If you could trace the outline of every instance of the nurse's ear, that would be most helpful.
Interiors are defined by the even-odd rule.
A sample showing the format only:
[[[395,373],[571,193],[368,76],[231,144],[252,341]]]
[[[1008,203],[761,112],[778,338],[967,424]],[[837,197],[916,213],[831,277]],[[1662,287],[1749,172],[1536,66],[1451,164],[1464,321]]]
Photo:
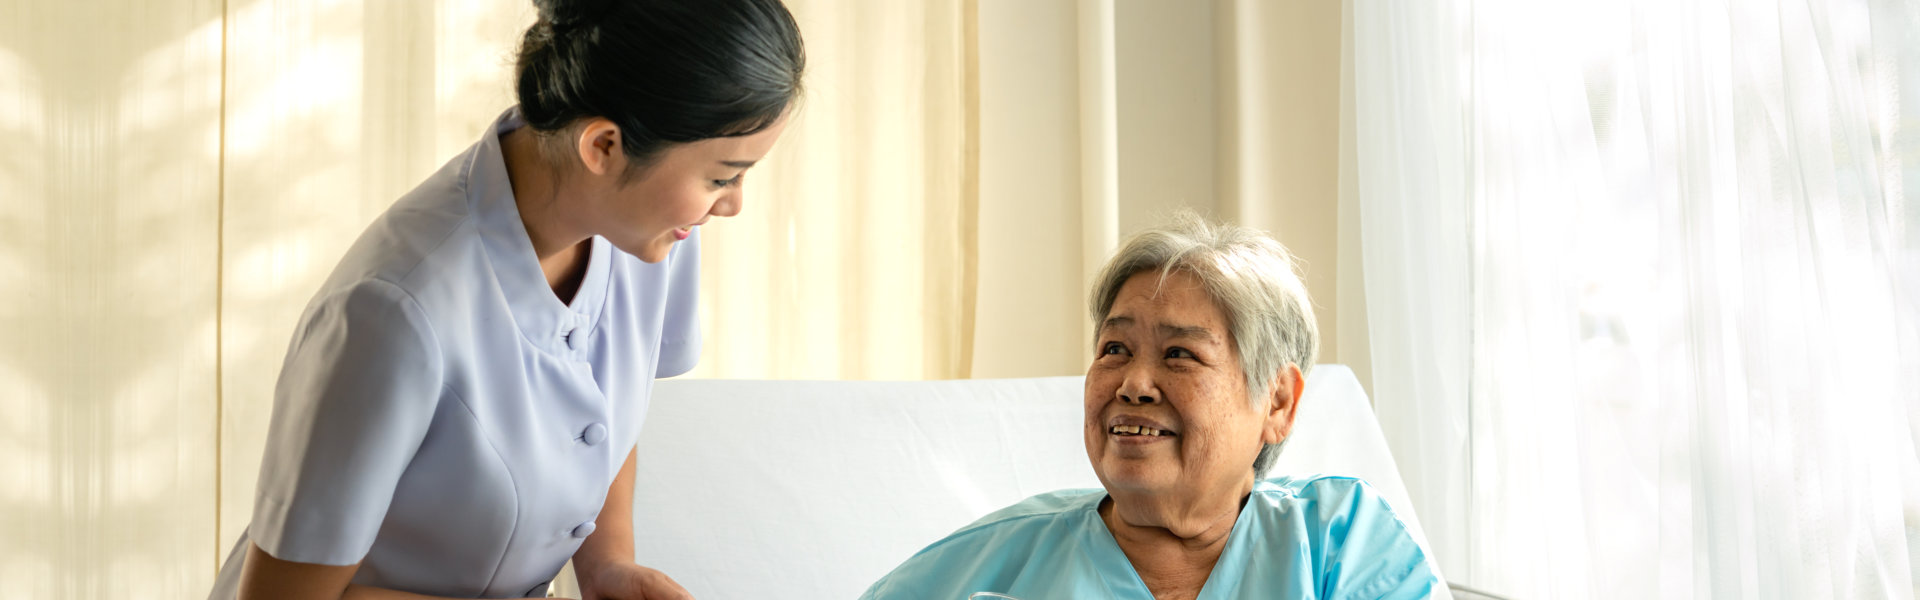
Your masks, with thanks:
[[[627,157],[624,152],[620,128],[610,120],[602,117],[595,117],[586,120],[581,127],[577,139],[577,151],[582,164],[588,172],[598,176],[623,173],[626,167]]]

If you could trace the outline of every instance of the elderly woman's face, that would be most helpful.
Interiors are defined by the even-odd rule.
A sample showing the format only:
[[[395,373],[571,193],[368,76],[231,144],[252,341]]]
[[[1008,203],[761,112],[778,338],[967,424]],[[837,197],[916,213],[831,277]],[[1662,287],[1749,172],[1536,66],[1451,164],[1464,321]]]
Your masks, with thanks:
[[[1093,468],[1109,491],[1158,494],[1223,494],[1251,478],[1253,461],[1267,438],[1278,430],[1269,426],[1269,412],[1250,402],[1240,357],[1225,316],[1196,277],[1176,269],[1159,287],[1157,270],[1134,275],[1123,285],[1097,335],[1096,356],[1085,377],[1085,440]]]

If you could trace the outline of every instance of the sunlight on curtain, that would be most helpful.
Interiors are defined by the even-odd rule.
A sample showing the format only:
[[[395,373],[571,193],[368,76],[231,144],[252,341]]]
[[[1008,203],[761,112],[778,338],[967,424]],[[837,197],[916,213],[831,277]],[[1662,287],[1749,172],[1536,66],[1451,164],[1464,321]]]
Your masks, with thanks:
[[[0,148],[0,289],[10,292],[0,297],[0,324],[13,334],[0,338],[0,413],[0,578],[18,582],[21,590],[42,595],[55,593],[53,556],[66,545],[55,519],[58,506],[52,498],[59,482],[53,470],[54,384],[45,356],[33,347],[52,340],[51,327],[30,327],[43,308],[29,305],[24,290],[43,277],[49,261],[44,239],[47,205],[26,198],[41,196],[51,183],[44,179],[49,168],[46,150],[50,150],[42,83],[35,67],[11,45],[0,52],[0,134],[15,141]]]
[[[1450,578],[1513,596],[1550,598],[1687,597],[1912,598],[1920,551],[1920,287],[1920,210],[1903,189],[1920,168],[1920,7],[1900,2],[1542,2],[1465,0],[1434,9],[1455,19],[1410,20],[1365,2],[1354,5],[1358,170],[1379,408],[1424,517],[1461,520],[1430,529]],[[1384,214],[1407,209],[1461,211],[1469,222],[1395,237],[1418,222]],[[1373,117],[1405,120],[1405,131],[1368,126]],[[1409,175],[1403,167],[1423,161],[1434,168]]]
[[[703,231],[702,307],[703,353],[692,377],[753,378],[926,379],[967,377],[971,355],[975,178],[970,146],[974,133],[969,50],[971,1],[873,2],[854,0],[793,0],[788,3],[807,39],[806,93],[798,115],[768,158],[746,178],[747,200],[739,217],[713,220]]]
[[[513,53],[525,28],[535,20],[531,3],[520,0],[438,0],[431,2],[311,0],[230,1],[228,16],[227,108],[223,274],[221,481],[218,554],[222,560],[250,516],[274,387],[285,349],[300,311],[365,225],[444,162],[474,143],[499,112],[514,104],[511,87]]]
[[[0,157],[0,383],[0,576],[7,596],[61,598],[179,598],[202,594],[211,583],[214,472],[214,396],[221,28],[218,0],[168,0],[107,9],[82,3],[10,2],[0,8]]]
[[[1457,68],[1431,68],[1425,63],[1461,55],[1466,30],[1464,5],[1454,2],[1390,3],[1353,1],[1352,8],[1355,178],[1351,210],[1358,215],[1375,408],[1444,576],[1455,582],[1469,582],[1471,523],[1468,518],[1468,383],[1471,344],[1468,166],[1464,78]]]

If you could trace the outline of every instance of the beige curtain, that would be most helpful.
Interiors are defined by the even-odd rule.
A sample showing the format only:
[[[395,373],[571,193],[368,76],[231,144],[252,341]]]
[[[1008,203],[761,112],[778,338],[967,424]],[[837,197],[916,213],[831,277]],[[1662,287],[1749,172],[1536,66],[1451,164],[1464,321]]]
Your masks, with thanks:
[[[1078,374],[1091,356],[1084,302],[1089,280],[1120,240],[1182,208],[1268,231],[1301,257],[1323,340],[1321,362],[1351,363],[1366,382],[1364,324],[1357,285],[1342,295],[1340,282],[1358,277],[1357,261],[1342,265],[1338,245],[1355,241],[1338,234],[1337,188],[1341,6],[1335,2],[1240,0],[1084,0],[1048,2],[979,0],[980,108],[979,278],[972,376],[993,377]]]
[[[186,598],[210,585],[217,449],[221,78],[221,3],[217,0],[158,0],[109,10],[86,3],[9,0],[0,5],[0,149],[0,580],[7,596],[54,598]]]
[[[1344,235],[1339,225],[1338,200],[1342,3],[1334,1],[1219,0],[1216,11],[1215,59],[1219,70],[1217,105],[1219,207],[1222,218],[1271,232],[1301,258],[1305,282],[1313,300],[1321,339],[1320,361],[1348,364],[1369,387],[1371,378],[1364,343],[1364,309],[1348,307],[1362,302],[1357,285],[1342,288],[1342,281],[1359,281],[1358,260],[1341,263],[1338,252],[1342,243],[1357,244],[1357,235]]]
[[[789,0],[806,38],[809,61],[804,105],[764,166],[747,176],[748,201],[741,217],[710,222],[703,234],[702,326],[705,337],[701,362],[690,376],[733,378],[926,379],[966,377],[970,372],[976,201],[972,0],[881,2],[865,0]]]

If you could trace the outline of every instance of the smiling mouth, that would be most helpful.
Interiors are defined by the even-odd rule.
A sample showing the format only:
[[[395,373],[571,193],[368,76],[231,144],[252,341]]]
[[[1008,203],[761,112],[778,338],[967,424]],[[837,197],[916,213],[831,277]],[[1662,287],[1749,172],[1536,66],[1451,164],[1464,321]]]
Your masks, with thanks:
[[[1109,428],[1109,433],[1113,435],[1124,437],[1134,437],[1138,436],[1155,437],[1165,436],[1170,437],[1177,435],[1171,431],[1157,429],[1149,427],[1126,425],[1117,425]]]

